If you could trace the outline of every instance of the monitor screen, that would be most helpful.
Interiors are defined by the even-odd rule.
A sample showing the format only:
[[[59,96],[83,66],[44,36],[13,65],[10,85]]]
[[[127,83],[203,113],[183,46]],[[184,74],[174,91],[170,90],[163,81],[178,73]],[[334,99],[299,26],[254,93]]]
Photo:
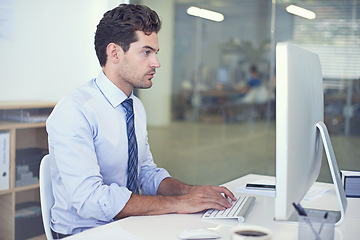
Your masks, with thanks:
[[[223,67],[219,67],[217,71],[217,83],[224,84],[228,84],[230,80],[230,73],[228,68]]]
[[[322,140],[319,131],[316,126],[319,121],[323,122],[324,114],[323,85],[323,81],[320,61],[318,55],[289,43],[278,43],[276,49],[276,185],[275,220],[288,220],[290,216],[294,211],[292,203],[299,203],[316,180],[319,174],[322,160],[323,146]]]

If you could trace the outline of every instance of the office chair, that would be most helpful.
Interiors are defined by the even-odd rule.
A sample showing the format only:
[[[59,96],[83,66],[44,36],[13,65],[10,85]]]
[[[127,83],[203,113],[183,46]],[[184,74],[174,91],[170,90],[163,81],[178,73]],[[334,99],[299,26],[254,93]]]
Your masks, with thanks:
[[[49,240],[53,240],[53,239],[50,227],[50,210],[54,203],[54,198],[52,192],[51,177],[50,164],[50,160],[49,155],[45,155],[42,160],[40,164],[39,176],[40,188],[40,196],[41,208],[44,230],[45,230],[46,238]]]

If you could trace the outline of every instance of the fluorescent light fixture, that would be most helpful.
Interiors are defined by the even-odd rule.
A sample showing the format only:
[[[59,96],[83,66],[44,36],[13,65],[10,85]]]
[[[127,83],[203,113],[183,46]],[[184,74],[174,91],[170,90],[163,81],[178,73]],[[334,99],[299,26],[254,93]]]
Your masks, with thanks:
[[[316,14],[313,12],[309,10],[293,5],[288,5],[290,6],[286,7],[286,11],[292,14],[308,19],[314,19],[316,18]]]
[[[203,9],[196,7],[192,6],[187,9],[187,13],[190,15],[203,18],[214,21],[219,22],[220,22],[224,20],[224,15],[220,13],[204,9]]]

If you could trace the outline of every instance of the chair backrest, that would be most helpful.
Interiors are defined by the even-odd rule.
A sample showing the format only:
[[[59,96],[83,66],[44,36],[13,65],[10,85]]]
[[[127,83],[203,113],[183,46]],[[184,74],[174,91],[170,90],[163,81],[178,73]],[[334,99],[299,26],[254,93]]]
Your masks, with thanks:
[[[54,198],[52,192],[51,177],[50,164],[50,160],[49,155],[45,155],[42,160],[40,164],[39,176],[40,188],[40,193],[41,209],[43,221],[43,224],[46,236],[48,240],[53,240],[52,233],[51,234],[50,223],[51,220],[50,215],[50,210],[54,203]]]

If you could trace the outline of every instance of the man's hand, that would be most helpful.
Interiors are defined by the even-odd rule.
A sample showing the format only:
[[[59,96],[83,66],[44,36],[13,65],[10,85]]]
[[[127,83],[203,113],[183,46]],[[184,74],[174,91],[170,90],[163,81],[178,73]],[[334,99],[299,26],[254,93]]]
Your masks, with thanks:
[[[232,206],[232,203],[227,199],[229,198],[233,201],[237,200],[236,199],[232,192],[225,187],[213,186],[191,186],[187,194],[176,197],[176,207],[177,205],[176,213],[191,213],[198,212],[209,209],[214,209],[223,210]]]
[[[158,195],[154,196],[147,196],[132,194],[129,200],[123,209],[114,217],[117,219],[130,216],[147,215],[155,215],[171,213],[194,213],[209,209],[214,209],[223,210],[232,206],[232,204],[228,199],[235,201],[236,199],[231,191],[225,187],[219,186],[197,186],[185,184],[173,178],[165,178],[160,184],[158,190]]]

